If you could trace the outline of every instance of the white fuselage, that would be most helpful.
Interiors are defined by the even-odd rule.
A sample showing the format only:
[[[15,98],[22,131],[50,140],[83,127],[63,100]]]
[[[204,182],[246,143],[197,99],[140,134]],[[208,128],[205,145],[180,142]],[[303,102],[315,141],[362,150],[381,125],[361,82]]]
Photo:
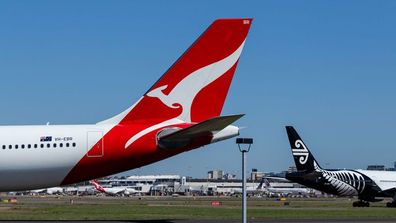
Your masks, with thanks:
[[[281,194],[308,194],[310,191],[310,189],[306,188],[279,188],[269,187],[271,188],[266,188],[264,189],[270,193]]]
[[[355,170],[371,178],[380,189],[384,191],[384,190],[388,190],[394,188],[396,188],[396,171],[382,171],[368,170],[364,170],[358,169],[360,170]]]
[[[112,147],[113,143],[119,138],[116,134],[113,138],[104,136],[117,125],[112,124],[95,124],[93,125],[65,125],[23,126],[0,126],[0,176],[2,180],[0,182],[0,191],[12,191],[29,190],[59,186],[70,183],[70,181],[64,183],[65,178],[74,170],[74,174],[78,175],[78,179],[92,179],[98,177],[96,174],[100,168],[111,168],[113,165],[108,166],[106,161],[119,153],[114,153],[116,147]],[[229,126],[224,129],[214,134],[211,143],[223,140],[238,135],[239,129],[234,126]],[[102,147],[100,152],[95,154],[89,153],[96,150],[92,149],[98,141],[103,143]],[[146,160],[148,156],[155,156],[156,150],[147,149],[147,154],[153,154],[149,155],[142,154]],[[132,164],[123,158],[123,155],[119,155],[122,162],[126,162],[124,169],[128,169],[127,164]],[[123,147],[118,148],[121,152],[136,151],[136,149],[128,150]],[[87,168],[92,168],[98,167],[92,171],[85,173],[81,172]],[[139,160],[139,154],[132,154],[132,156]],[[149,137],[151,141],[155,141],[155,138]],[[154,162],[150,159],[148,163]],[[76,167],[81,168],[76,171]],[[156,147],[155,142],[152,146]],[[114,171],[110,169],[109,173]],[[82,180],[74,180],[77,182]]]
[[[53,126],[50,125],[46,126],[0,126],[0,174],[1,178],[0,185],[0,191],[19,190],[42,188],[46,187],[59,186],[64,178],[70,171],[88,151],[87,133],[90,131],[99,131],[105,133],[113,127],[112,125],[61,125]],[[45,137],[51,137],[51,141],[46,141]]]

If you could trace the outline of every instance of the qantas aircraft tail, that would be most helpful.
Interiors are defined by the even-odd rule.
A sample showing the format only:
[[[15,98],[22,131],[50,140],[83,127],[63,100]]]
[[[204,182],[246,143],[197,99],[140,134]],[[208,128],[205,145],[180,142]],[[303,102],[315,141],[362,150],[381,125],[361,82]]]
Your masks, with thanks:
[[[319,164],[318,164],[310,151],[296,131],[292,126],[286,126],[286,129],[290,144],[292,152],[293,157],[298,171],[314,171],[316,167],[317,168],[320,168]]]
[[[137,103],[122,113],[101,123],[129,123],[144,120],[153,120],[153,123],[157,123],[175,119],[189,123],[196,123],[204,121],[220,115],[229,88],[241,54],[252,21],[249,17],[239,19],[219,19],[213,22],[209,27],[190,47],[165,73],[143,96]]]
[[[96,179],[92,180],[90,182],[95,188],[97,190],[101,192],[105,192],[104,188],[102,187]]]

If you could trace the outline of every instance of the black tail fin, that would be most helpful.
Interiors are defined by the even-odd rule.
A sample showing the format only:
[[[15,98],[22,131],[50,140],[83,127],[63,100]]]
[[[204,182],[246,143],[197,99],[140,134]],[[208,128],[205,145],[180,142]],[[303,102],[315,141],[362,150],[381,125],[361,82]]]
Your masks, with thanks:
[[[286,126],[286,129],[290,144],[292,152],[293,157],[298,171],[311,171],[315,170],[315,165],[320,168],[319,165],[314,158],[312,154],[306,146],[296,131],[292,126]]]
[[[271,186],[269,180],[267,178],[263,178],[264,186],[264,188],[270,188]]]
[[[263,177],[256,189],[257,190],[261,190],[266,188],[265,183],[265,178]]]

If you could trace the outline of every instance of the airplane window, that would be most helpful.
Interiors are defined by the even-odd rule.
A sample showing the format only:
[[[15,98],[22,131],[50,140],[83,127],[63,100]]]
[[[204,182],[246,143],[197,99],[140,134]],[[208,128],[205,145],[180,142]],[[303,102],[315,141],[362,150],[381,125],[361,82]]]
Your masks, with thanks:
[[[1,147],[4,149],[6,149],[6,146],[4,145]]]
[[[44,144],[40,144],[40,147],[43,148],[44,148]]]
[[[34,148],[37,148],[37,144],[34,144]]]
[[[74,148],[76,145],[76,143],[75,143],[72,144]]]
[[[21,148],[24,149],[25,147],[24,143],[23,145],[22,143]]]
[[[9,145],[9,149],[12,149],[12,145]]]
[[[27,147],[29,150],[31,148],[31,144],[28,144]]]
[[[63,147],[63,143],[59,143],[61,144],[58,146]]]
[[[15,149],[18,149],[18,145],[15,145]]]
[[[66,147],[69,147],[69,143],[66,143]]]
[[[56,143],[55,144],[54,142],[53,147],[56,148]]]
[[[48,148],[50,148],[50,144],[48,142],[47,147]]]

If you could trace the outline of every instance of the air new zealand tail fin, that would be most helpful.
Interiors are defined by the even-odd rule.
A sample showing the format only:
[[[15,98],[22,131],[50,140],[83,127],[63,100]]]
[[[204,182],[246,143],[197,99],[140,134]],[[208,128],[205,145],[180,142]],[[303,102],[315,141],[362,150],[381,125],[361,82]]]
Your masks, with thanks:
[[[296,131],[292,126],[286,126],[286,129],[290,144],[292,152],[293,157],[298,171],[311,171],[315,170],[315,164],[318,168],[319,167],[318,163],[317,163],[312,154],[304,143],[303,141]]]

